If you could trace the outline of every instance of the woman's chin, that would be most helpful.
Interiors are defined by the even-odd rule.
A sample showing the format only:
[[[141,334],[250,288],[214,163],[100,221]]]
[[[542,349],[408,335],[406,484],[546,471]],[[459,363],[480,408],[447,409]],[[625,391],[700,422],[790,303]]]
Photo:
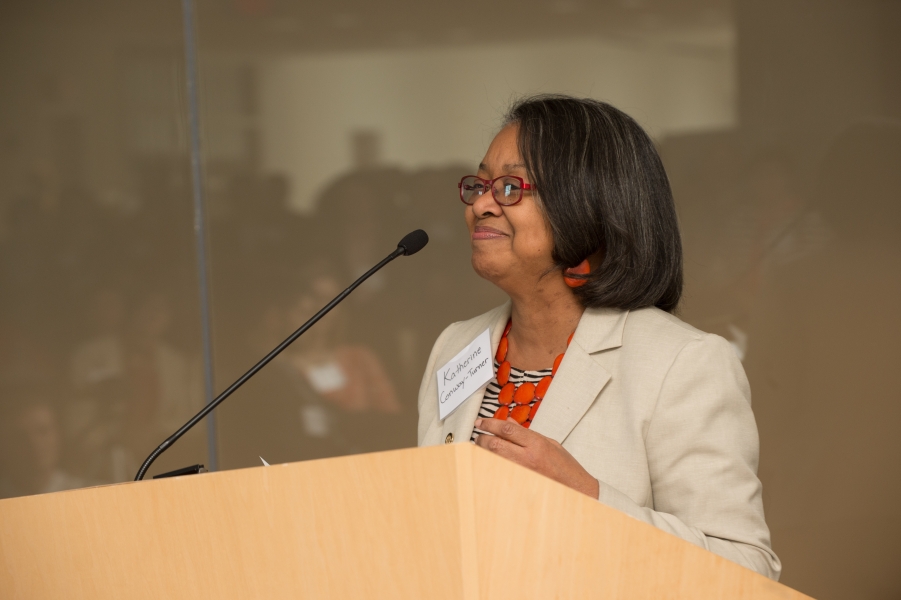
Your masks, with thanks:
[[[484,279],[496,284],[505,277],[509,270],[508,266],[500,261],[497,256],[491,256],[483,252],[474,252],[472,256],[472,266],[477,275]]]

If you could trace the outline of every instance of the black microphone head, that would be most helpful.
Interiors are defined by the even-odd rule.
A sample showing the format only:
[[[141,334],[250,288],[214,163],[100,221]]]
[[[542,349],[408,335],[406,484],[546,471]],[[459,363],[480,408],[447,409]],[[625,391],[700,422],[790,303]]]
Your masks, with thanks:
[[[403,250],[403,255],[408,256],[416,253],[426,246],[429,240],[427,233],[423,229],[418,229],[406,235],[398,244],[398,248]]]

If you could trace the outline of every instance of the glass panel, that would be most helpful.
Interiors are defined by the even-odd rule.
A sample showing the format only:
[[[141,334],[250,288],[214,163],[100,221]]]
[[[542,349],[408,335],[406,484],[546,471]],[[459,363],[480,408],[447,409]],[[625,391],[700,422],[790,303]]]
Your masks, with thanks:
[[[179,1],[155,2],[4,3],[0,11],[0,285],[0,497],[131,480],[143,458],[203,402],[189,162],[187,152],[181,12]],[[206,438],[202,428],[182,441],[158,462],[152,473],[206,460]]]
[[[811,5],[773,0],[717,0],[585,2],[565,1],[475,5],[382,3],[292,3],[198,0],[206,183],[213,220],[211,240],[217,389],[222,389],[413,228],[426,228],[433,240],[421,254],[390,265],[233,398],[220,410],[222,462],[228,468],[343,454],[414,445],[417,389],[431,345],[446,324],[481,313],[505,300],[496,289],[472,275],[456,182],[474,171],[512,98],[536,92],[560,92],[605,99],[634,116],[658,142],[674,187],[684,232],[687,282],[681,318],[731,341],[749,373],[762,443],[761,474],[774,545],[786,565],[783,581],[817,597],[889,597],[900,592],[893,569],[900,555],[901,520],[892,517],[899,488],[901,393],[892,366],[898,363],[900,268],[898,194],[901,14],[897,4],[877,0]]]
[[[199,17],[205,166],[212,221],[212,268],[217,388],[222,389],[333,295],[393,249],[402,235],[420,226],[430,232],[431,244],[420,254],[387,267],[219,410],[223,466],[259,465],[259,457],[282,461],[415,445],[416,395],[432,343],[447,324],[479,314],[505,300],[500,292],[474,275],[468,261],[468,237],[456,186],[462,175],[473,173],[509,99],[525,92],[558,90],[587,95],[602,95],[635,114],[660,138],[688,131],[718,131],[736,124],[734,38],[728,15],[714,9],[696,35],[685,25],[668,34],[689,36],[690,50],[674,52],[678,42],[662,43],[644,26],[644,18],[621,8],[613,11],[635,39],[626,43],[610,35],[566,35],[566,26],[579,20],[568,7],[552,9],[560,27],[551,35],[510,36],[501,43],[486,46],[459,28],[447,27],[437,40],[414,32],[434,30],[438,13],[430,14],[425,30],[397,5],[371,15],[362,9],[313,16],[268,4],[199,2]],[[472,76],[486,60],[503,67],[488,78]],[[537,11],[526,11],[518,29],[543,18]],[[372,16],[387,27],[363,26]],[[590,17],[602,24],[606,9]],[[480,81],[476,86],[461,86],[460,81]]]

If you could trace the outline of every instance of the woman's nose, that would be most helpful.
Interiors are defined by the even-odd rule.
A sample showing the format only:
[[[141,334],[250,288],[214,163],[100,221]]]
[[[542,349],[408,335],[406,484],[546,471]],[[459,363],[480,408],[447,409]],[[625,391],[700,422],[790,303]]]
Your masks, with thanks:
[[[500,216],[502,213],[502,207],[494,200],[491,189],[489,189],[479,196],[477,196],[472,206],[475,216]]]

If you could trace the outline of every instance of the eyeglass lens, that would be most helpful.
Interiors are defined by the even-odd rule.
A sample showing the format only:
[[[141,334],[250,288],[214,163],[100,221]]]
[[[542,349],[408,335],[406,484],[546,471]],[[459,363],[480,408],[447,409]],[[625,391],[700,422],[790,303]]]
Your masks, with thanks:
[[[494,181],[492,185],[492,193],[495,200],[500,204],[505,205],[509,205],[517,203],[522,198],[522,190],[521,183],[517,178],[511,177],[502,177]],[[473,204],[486,190],[486,181],[473,176],[463,178],[461,189],[461,196],[464,202],[468,204]]]

